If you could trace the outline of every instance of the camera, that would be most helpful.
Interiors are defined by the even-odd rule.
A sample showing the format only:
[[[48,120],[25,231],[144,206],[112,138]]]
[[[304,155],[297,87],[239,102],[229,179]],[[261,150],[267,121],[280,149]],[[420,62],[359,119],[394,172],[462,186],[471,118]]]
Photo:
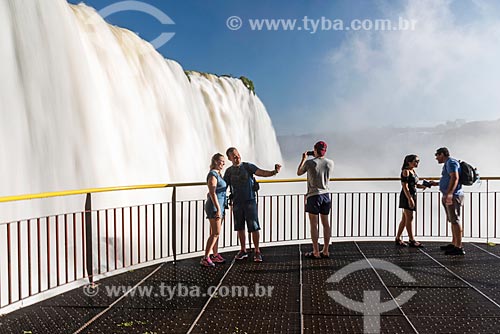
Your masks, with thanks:
[[[310,156],[314,156],[314,151],[307,151],[307,155]]]
[[[422,182],[423,186],[430,188],[432,185],[432,183],[426,180],[422,180],[424,181]]]

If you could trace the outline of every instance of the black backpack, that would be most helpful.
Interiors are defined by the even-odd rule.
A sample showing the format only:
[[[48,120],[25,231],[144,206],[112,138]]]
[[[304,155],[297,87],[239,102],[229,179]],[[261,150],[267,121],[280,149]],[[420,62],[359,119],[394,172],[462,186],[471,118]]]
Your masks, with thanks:
[[[251,172],[249,167],[248,164],[244,163],[243,162],[243,166],[251,178],[252,178],[253,184],[252,190],[257,193],[260,189],[260,185],[259,184],[255,178],[254,174]]]
[[[252,180],[252,189],[256,194],[260,190],[260,186],[256,179],[254,175],[251,171],[247,163],[243,162],[242,166],[245,170],[247,175],[242,178],[240,174],[235,174],[234,177],[238,182],[247,182],[248,178]],[[229,177],[232,180],[233,176],[231,172],[231,169],[227,170],[230,172]],[[232,193],[229,198],[232,199]]]
[[[472,185],[479,180],[479,174],[476,168],[475,168],[466,162],[464,161],[459,161],[460,165],[461,172],[460,173],[459,180],[460,184],[467,186],[471,186]]]

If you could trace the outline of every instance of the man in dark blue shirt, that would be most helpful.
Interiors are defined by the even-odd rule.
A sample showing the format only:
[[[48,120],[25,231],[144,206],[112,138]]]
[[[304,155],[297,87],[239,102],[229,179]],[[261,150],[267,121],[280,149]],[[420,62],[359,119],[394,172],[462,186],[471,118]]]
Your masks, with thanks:
[[[226,152],[227,157],[232,162],[232,166],[227,169],[224,175],[224,180],[231,189],[234,221],[234,230],[237,231],[240,242],[240,252],[236,255],[236,259],[239,260],[249,257],[246,251],[246,245],[245,222],[249,233],[251,233],[255,249],[254,262],[262,262],[262,257],[259,246],[260,232],[259,234],[260,227],[258,219],[258,214],[256,198],[254,187],[255,182],[253,175],[264,177],[273,176],[280,172],[281,164],[275,164],[275,170],[262,170],[253,164],[241,161],[241,156],[235,147],[229,147]]]
[[[455,159],[451,157],[449,151],[446,147],[443,147],[436,150],[435,157],[439,164],[443,164],[442,174],[439,183],[433,181],[431,185],[439,185],[439,188],[442,194],[442,203],[445,209],[447,221],[451,223],[452,235],[452,243],[445,246],[441,246],[441,250],[444,250],[446,255],[465,255],[462,244],[461,210],[464,202],[464,196],[462,186],[459,181],[460,171],[460,163]]]

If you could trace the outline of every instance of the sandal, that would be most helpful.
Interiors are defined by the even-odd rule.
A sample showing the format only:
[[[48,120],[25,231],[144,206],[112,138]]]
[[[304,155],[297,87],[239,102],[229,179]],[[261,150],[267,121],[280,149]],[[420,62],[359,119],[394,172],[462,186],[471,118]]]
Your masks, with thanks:
[[[409,241],[409,245],[410,247],[419,248],[424,248],[424,245],[421,243],[415,240],[411,240]]]
[[[320,257],[323,258],[329,258],[330,257],[329,254],[325,254],[322,252],[320,252]]]
[[[395,239],[395,245],[401,247],[407,247],[408,245],[407,243],[400,239]]]
[[[321,259],[321,256],[315,256],[313,252],[308,252],[303,255],[307,258],[316,259]]]

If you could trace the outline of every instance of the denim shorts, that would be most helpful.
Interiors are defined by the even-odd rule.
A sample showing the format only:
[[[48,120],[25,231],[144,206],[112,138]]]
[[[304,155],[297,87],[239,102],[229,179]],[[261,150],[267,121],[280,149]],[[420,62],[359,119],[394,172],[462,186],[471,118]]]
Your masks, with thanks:
[[[247,226],[248,232],[254,232],[260,230],[260,227],[258,219],[258,215],[257,204],[255,200],[251,200],[243,203],[233,204],[234,226],[234,231],[240,231],[245,229],[245,222]]]
[[[314,195],[307,198],[305,211],[312,214],[319,215],[317,214],[328,215],[330,212],[332,204],[331,202],[330,195],[328,194],[321,194],[317,195]]]
[[[209,219],[213,219],[217,218],[215,216],[217,211],[211,210],[210,211],[205,208],[206,218]],[[226,210],[222,209],[221,214],[221,220],[223,220],[225,215],[225,211]]]
[[[217,218],[215,217],[217,210],[211,199],[207,196],[207,200],[205,203],[205,207],[204,207],[207,219],[213,219]],[[219,204],[221,211],[221,220],[223,220],[225,215],[225,203],[219,202]]]

